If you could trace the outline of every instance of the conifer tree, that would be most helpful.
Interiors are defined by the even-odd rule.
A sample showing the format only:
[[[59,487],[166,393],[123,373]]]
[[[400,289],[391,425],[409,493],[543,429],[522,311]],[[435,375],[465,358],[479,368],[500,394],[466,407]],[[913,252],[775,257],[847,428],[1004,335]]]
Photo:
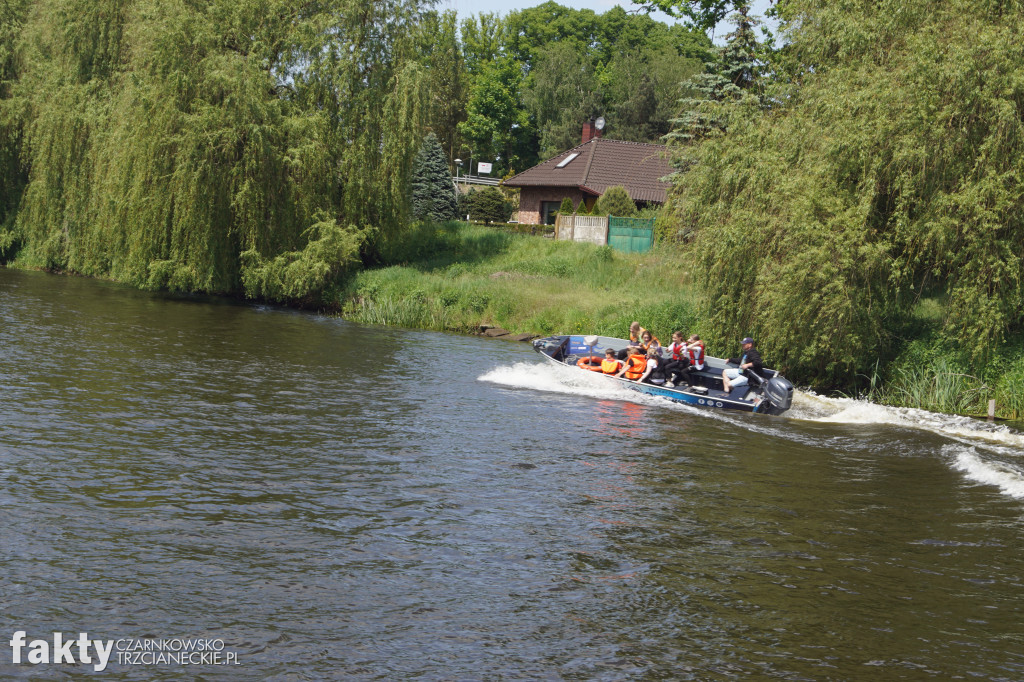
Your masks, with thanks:
[[[686,144],[722,134],[727,128],[731,106],[744,100],[745,96],[756,91],[759,81],[756,57],[758,46],[754,30],[760,21],[749,14],[749,2],[737,3],[737,10],[730,18],[736,29],[726,36],[727,44],[716,51],[715,59],[705,64],[705,72],[690,78],[684,85],[688,95],[680,100],[681,114],[672,121],[674,129],[667,137],[670,142]],[[684,168],[689,164],[685,154],[676,160],[678,165]]]
[[[457,219],[457,204],[455,190],[444,153],[436,135],[432,132],[427,134],[413,162],[413,172],[411,184],[412,200],[412,213],[414,218],[439,222]]]

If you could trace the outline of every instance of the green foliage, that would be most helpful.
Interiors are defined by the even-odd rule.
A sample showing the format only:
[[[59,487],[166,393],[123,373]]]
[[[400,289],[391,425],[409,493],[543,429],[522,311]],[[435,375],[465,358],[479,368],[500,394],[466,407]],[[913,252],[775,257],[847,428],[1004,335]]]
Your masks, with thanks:
[[[137,285],[210,292],[259,291],[267,297],[303,299],[323,289],[322,276],[333,276],[349,265],[352,243],[373,251],[376,242],[361,238],[345,241],[328,225],[375,225],[374,240],[401,232],[406,227],[410,167],[425,108],[425,74],[410,59],[410,23],[419,19],[420,3],[406,0],[386,4],[332,0],[299,11],[283,0],[167,4],[153,0],[38,0],[19,28],[15,54],[8,63],[22,65],[3,86],[0,155],[15,141],[26,172],[14,219],[8,215],[0,225],[0,250],[19,249],[18,260],[27,265],[106,276]]]
[[[617,53],[601,71],[600,79],[605,96],[603,108],[609,123],[608,134],[613,138],[642,142],[657,141],[671,131],[671,121],[678,111],[680,98],[684,95],[684,81],[702,70],[701,61],[677,54],[673,47],[667,46],[658,50],[645,47],[634,51]]]
[[[412,199],[412,216],[417,219],[440,222],[457,219],[456,191],[451,178],[447,161],[436,136],[433,132],[427,134],[414,160],[411,185]]]
[[[461,40],[466,68],[471,77],[479,74],[487,64],[500,58],[505,51],[505,47],[508,41],[510,28],[507,21],[498,14],[489,12],[481,12],[472,15],[461,22]]]
[[[565,197],[562,201],[559,208],[559,214],[564,215],[571,215],[574,211],[573,202],[569,197]]]
[[[978,371],[970,370],[971,361],[969,349],[943,338],[940,334],[926,330],[906,344],[896,358],[872,377],[869,396],[874,400],[888,404],[951,413],[979,415],[987,414],[989,400],[994,398],[998,417],[1020,419],[1024,413],[1024,348],[1019,341],[1000,347],[990,362]]]
[[[423,17],[420,33],[421,39],[417,48],[422,55],[429,82],[428,88],[429,96],[427,119],[439,139],[440,145],[448,159],[454,159],[459,145],[458,124],[465,120],[468,89],[468,76],[462,49],[459,44],[456,12],[448,10],[440,14],[429,12]]]
[[[707,56],[712,45],[705,34],[679,26],[669,27],[644,15],[629,14],[617,6],[599,16],[590,10],[576,10],[550,2],[509,14],[508,52],[527,66],[528,75],[522,91],[523,102],[535,122],[539,137],[541,158],[547,158],[579,143],[582,123],[603,114],[609,123],[605,135],[617,139],[652,142],[668,132],[681,91],[680,83],[701,68],[698,58]]]
[[[760,22],[749,14],[744,4],[731,18],[736,30],[728,34],[725,46],[714,50],[713,58],[706,61],[704,72],[695,74],[682,84],[683,97],[679,101],[680,111],[677,117],[671,120],[674,129],[666,136],[669,142],[684,146],[676,156],[675,165],[685,171],[695,162],[685,145],[699,142],[705,138],[720,136],[726,132],[736,106],[746,108],[763,105],[760,95],[761,85],[757,57],[761,49],[754,34],[754,29]]]
[[[24,112],[19,102],[11,99],[11,86],[20,77],[21,63],[17,53],[17,46],[29,7],[28,0],[6,1],[0,7],[0,177],[4,178],[0,186],[0,263],[9,259],[21,247],[21,235],[15,228],[18,206],[28,174],[22,163],[22,119]]]
[[[527,83],[523,91],[523,100],[529,112],[538,123],[540,138],[540,154],[542,158],[548,158],[580,143],[582,123],[601,114],[602,100],[593,65],[589,56],[573,42],[562,41],[534,49],[534,60]]]
[[[594,215],[609,215],[623,217],[629,217],[637,214],[637,209],[635,204],[623,186],[614,186],[607,189],[605,193],[600,197],[595,205],[594,210]]]
[[[979,6],[968,2],[885,1],[840,6],[817,0],[794,0],[786,5],[784,30],[789,34],[787,80],[766,93],[771,109],[744,100],[726,110],[725,134],[684,149],[690,168],[675,189],[671,210],[677,238],[692,239],[712,327],[722,339],[750,332],[761,340],[762,348],[796,379],[838,385],[890,358],[899,348],[892,332],[904,326],[921,291],[939,286],[947,298],[943,330],[969,353],[965,374],[974,375],[1007,334],[1024,326],[1022,301],[1024,172],[1024,84],[1019,57],[1022,42],[1016,23],[1021,2]]]
[[[532,132],[529,117],[520,100],[520,90],[523,78],[522,64],[509,58],[500,58],[486,65],[475,79],[469,97],[466,120],[458,125],[458,131],[471,146],[475,159],[497,162],[497,172],[510,166],[527,167],[535,164],[536,160],[530,147]]]
[[[358,262],[359,245],[366,235],[353,226],[344,229],[332,220],[325,220],[312,226],[309,230],[308,242],[302,250],[278,255],[270,259],[263,258],[253,249],[241,254],[242,265],[241,274],[242,282],[246,296],[274,301],[305,300],[316,300],[326,287],[336,279],[340,271]],[[174,289],[173,283],[158,282],[158,286]]]
[[[497,187],[486,187],[460,196],[459,211],[461,215],[469,215],[469,219],[475,221],[504,223],[508,221],[515,207],[507,200],[502,192]]]
[[[682,18],[697,28],[704,30],[711,30],[728,15],[731,9],[749,6],[749,0],[632,0],[634,4],[641,5],[649,11],[654,9],[662,11],[671,16]]]

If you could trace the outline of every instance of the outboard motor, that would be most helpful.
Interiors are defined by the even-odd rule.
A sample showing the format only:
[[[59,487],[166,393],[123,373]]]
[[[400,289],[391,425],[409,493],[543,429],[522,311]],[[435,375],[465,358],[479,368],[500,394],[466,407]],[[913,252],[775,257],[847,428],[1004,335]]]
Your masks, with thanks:
[[[775,376],[764,383],[762,388],[764,400],[770,403],[769,409],[763,411],[773,415],[779,415],[786,411],[791,407],[794,389],[792,384],[788,380],[781,376]]]
[[[550,337],[534,340],[533,345],[535,350],[556,360],[560,361],[564,359],[564,347],[567,341],[567,337],[559,337]]]

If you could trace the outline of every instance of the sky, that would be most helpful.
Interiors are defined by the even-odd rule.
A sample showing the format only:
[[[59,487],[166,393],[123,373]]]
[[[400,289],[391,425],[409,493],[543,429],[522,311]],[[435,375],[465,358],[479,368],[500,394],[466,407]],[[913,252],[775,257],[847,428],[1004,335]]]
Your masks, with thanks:
[[[506,14],[513,10],[529,8],[541,4],[546,0],[438,0],[436,7],[439,10],[454,9],[461,18],[483,12]],[[628,12],[637,11],[641,6],[632,4],[631,0],[555,0],[561,5],[579,9],[590,9],[598,13],[603,13],[619,4]],[[769,0],[754,0],[753,5],[753,14],[763,15],[769,5]],[[714,37],[718,43],[720,38],[732,30],[732,26],[724,22],[716,28]],[[666,23],[675,23],[676,20],[661,12],[652,12],[651,17]]]
[[[542,4],[545,0],[438,0],[436,9],[455,9],[460,17],[483,12],[496,12],[504,15],[513,10],[524,9]],[[639,5],[632,5],[631,0],[556,0],[560,5],[580,9],[590,9],[598,13],[603,13],[617,5],[621,5],[627,12],[639,9]],[[660,12],[654,12],[651,16],[666,23],[674,23],[673,19]]]

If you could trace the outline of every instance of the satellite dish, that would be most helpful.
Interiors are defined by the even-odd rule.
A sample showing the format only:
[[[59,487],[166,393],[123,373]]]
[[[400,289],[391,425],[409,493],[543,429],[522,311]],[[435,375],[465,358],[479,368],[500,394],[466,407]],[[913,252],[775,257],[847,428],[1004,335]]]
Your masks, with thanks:
[[[603,130],[606,124],[605,118],[603,116],[596,119],[595,124],[596,129],[599,131]]]

